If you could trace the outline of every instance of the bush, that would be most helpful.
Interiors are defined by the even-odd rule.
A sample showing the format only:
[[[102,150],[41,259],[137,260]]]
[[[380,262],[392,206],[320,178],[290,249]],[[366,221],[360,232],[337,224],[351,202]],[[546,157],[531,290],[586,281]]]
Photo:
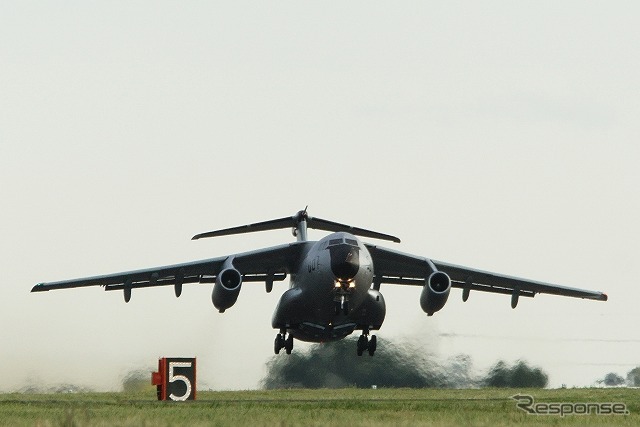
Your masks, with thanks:
[[[519,360],[514,366],[510,367],[503,361],[497,362],[490,370],[488,374],[482,382],[483,385],[488,387],[509,388],[543,388],[547,386],[548,382],[548,377],[541,369],[529,367],[526,362]]]

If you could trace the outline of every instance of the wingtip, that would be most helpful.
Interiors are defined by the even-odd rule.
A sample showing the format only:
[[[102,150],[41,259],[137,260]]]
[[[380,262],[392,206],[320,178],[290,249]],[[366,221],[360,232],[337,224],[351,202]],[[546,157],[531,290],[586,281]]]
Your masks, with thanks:
[[[37,283],[31,290],[31,292],[40,292],[46,290],[44,287],[45,283]]]

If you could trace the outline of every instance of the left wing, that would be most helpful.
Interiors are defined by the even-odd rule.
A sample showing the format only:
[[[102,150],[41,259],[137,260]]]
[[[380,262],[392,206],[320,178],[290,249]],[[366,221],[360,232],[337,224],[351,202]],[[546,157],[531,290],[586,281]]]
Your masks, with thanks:
[[[365,244],[372,256],[375,276],[374,284],[384,283],[414,285],[424,286],[426,277],[436,271],[441,271],[449,275],[453,287],[464,289],[465,300],[471,290],[505,294],[520,296],[532,297],[539,293],[558,295],[604,301],[608,298],[606,294],[600,292],[567,287],[500,274],[428,259],[373,245]]]
[[[107,290],[124,290],[126,301],[130,296],[130,289],[170,285],[175,286],[177,297],[181,292],[182,284],[191,283],[208,283],[215,282],[215,278],[228,260],[242,275],[244,282],[263,282],[267,283],[284,280],[287,274],[297,265],[299,258],[309,246],[306,242],[297,242],[233,255],[153,268],[61,281],[40,283],[34,286],[31,291],[35,292],[91,286],[103,286]]]

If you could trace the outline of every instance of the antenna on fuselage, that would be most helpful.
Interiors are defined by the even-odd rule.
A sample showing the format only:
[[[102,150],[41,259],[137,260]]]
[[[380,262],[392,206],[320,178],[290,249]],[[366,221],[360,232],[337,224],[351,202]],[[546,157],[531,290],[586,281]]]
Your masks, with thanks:
[[[202,233],[193,236],[192,240],[197,240],[202,238],[215,237],[287,228],[293,228],[293,233],[296,237],[298,241],[307,241],[307,228],[317,229],[326,231],[337,232],[341,231],[364,237],[387,240],[400,243],[400,239],[394,236],[389,235],[377,232],[309,216],[307,212],[308,205],[305,209],[298,212],[293,216],[235,227]]]

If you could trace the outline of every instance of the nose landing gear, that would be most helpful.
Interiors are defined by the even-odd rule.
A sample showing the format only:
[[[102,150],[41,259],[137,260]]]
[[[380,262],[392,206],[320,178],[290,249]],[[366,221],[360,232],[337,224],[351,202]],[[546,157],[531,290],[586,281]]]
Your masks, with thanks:
[[[355,286],[355,281],[337,281],[334,288],[334,311],[336,316],[342,314],[348,316],[350,311],[349,302],[350,297]]]
[[[349,314],[349,306],[348,295],[340,295],[334,302],[334,310],[336,315],[342,314],[346,315],[345,316]]]

